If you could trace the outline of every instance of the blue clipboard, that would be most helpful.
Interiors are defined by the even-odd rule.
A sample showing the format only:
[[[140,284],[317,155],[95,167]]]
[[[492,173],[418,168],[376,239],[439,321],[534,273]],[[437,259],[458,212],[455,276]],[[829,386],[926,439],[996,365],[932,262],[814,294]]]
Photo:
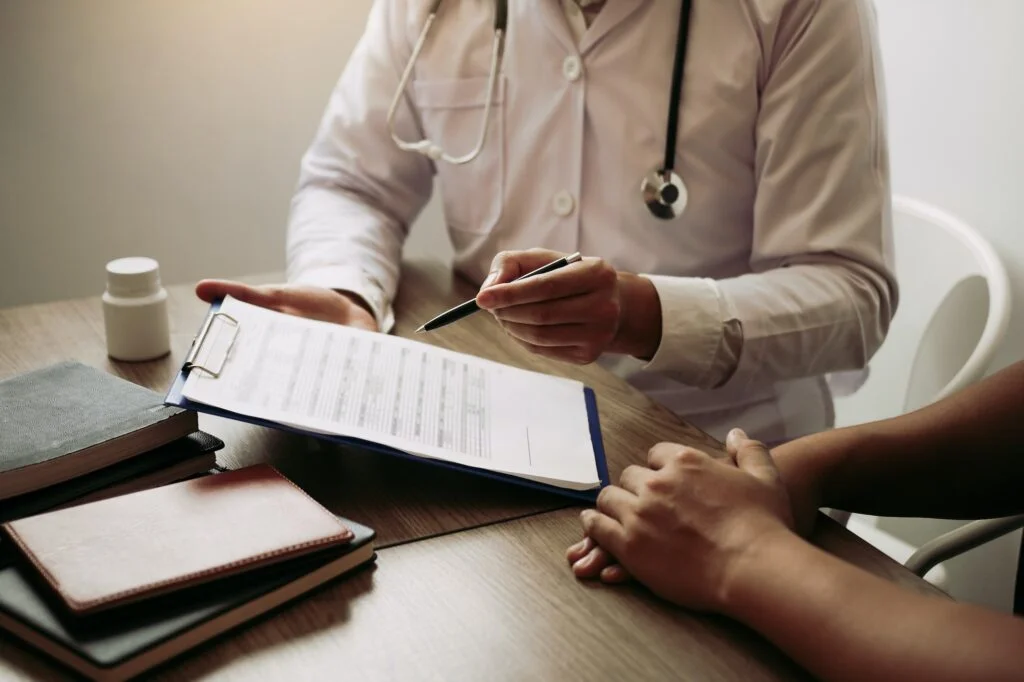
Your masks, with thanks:
[[[165,398],[165,404],[252,424],[313,437],[335,443],[361,448],[426,464],[452,469],[553,493],[593,504],[601,488],[610,484],[600,425],[595,392],[589,387],[583,387],[591,440],[595,456],[595,462],[601,484],[598,488],[581,491],[567,489],[526,479],[516,476],[420,456],[371,441],[352,437],[324,434],[274,422],[188,400],[182,393],[184,385],[191,371],[204,371],[193,364],[195,355],[220,307],[220,302],[213,303],[200,331],[196,337],[182,367],[171,385]]]

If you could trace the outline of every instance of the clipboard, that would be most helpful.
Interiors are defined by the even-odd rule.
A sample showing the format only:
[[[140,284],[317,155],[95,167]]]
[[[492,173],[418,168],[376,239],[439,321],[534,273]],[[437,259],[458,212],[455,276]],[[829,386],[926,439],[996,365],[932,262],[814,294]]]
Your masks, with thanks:
[[[590,437],[600,484],[597,488],[586,490],[573,490],[516,476],[418,455],[369,440],[308,430],[192,401],[183,395],[183,388],[191,372],[203,372],[215,378],[219,376],[233,347],[244,334],[238,321],[220,310],[220,300],[211,304],[207,315],[165,397],[165,404],[265,427],[312,437],[334,443],[403,458],[425,464],[447,468],[552,493],[586,503],[594,503],[600,490],[610,483],[599,419],[596,395],[590,387],[583,387]]]

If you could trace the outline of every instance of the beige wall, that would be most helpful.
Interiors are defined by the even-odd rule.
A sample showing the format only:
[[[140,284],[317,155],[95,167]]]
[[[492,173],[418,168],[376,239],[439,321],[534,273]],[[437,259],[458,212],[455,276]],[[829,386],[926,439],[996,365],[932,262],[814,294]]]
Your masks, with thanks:
[[[151,255],[160,261],[165,282],[283,269],[284,226],[300,157],[312,137],[328,95],[365,24],[369,0],[0,0],[0,307],[102,291],[104,262],[125,255]],[[433,206],[429,214],[437,236],[438,212]],[[429,240],[420,229],[413,247]]]

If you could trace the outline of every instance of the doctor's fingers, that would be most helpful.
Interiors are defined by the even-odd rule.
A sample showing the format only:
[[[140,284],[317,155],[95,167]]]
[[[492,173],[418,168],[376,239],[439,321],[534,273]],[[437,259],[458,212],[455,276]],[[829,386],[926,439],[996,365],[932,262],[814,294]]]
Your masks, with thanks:
[[[281,311],[289,307],[308,307],[308,300],[312,296],[307,288],[283,284],[250,285],[237,281],[227,280],[207,279],[199,282],[196,286],[196,294],[203,300],[208,302],[228,296],[249,304]]]
[[[620,312],[619,297],[610,296],[604,291],[593,291],[582,294],[554,300],[510,306],[493,311],[495,316],[501,321],[537,325],[550,325],[572,323],[584,323],[603,319],[617,322]]]
[[[534,248],[526,250],[513,250],[499,252],[493,259],[489,274],[482,288],[491,284],[508,282],[549,263],[568,254],[541,248]]]
[[[536,346],[549,347],[576,346],[600,353],[610,344],[615,335],[616,325],[611,322],[601,324],[587,323],[589,324],[576,323],[549,325],[535,325],[501,321],[501,325],[510,336]]]
[[[601,354],[599,350],[580,346],[553,346],[549,347],[532,344],[515,337],[510,334],[511,338],[517,343],[535,355],[575,364],[588,364],[595,361]]]
[[[481,291],[477,297],[478,304],[485,309],[494,310],[519,305],[559,299],[594,291],[614,291],[617,286],[617,271],[604,260],[595,258],[586,258],[581,261],[552,272],[502,284],[493,285]]]
[[[229,296],[245,302],[266,307],[266,303],[256,302],[263,299],[261,293],[257,287],[231,280],[211,279],[204,279],[196,284],[195,293],[200,299],[208,303]]]

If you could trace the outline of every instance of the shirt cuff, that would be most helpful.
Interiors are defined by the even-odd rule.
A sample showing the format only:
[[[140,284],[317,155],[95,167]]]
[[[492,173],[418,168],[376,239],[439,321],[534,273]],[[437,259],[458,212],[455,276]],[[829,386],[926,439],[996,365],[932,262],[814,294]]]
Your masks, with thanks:
[[[642,275],[652,282],[659,296],[662,320],[662,334],[658,350],[644,367],[645,371],[670,373],[683,383],[700,388],[714,388],[728,380],[735,370],[740,354],[727,337],[728,323],[731,318],[725,301],[715,280],[702,278]]]
[[[388,333],[394,328],[394,316],[392,306],[385,293],[384,288],[373,276],[360,269],[341,266],[331,266],[301,272],[293,279],[293,283],[349,292],[362,298],[368,305],[376,320],[379,330],[384,333]]]

